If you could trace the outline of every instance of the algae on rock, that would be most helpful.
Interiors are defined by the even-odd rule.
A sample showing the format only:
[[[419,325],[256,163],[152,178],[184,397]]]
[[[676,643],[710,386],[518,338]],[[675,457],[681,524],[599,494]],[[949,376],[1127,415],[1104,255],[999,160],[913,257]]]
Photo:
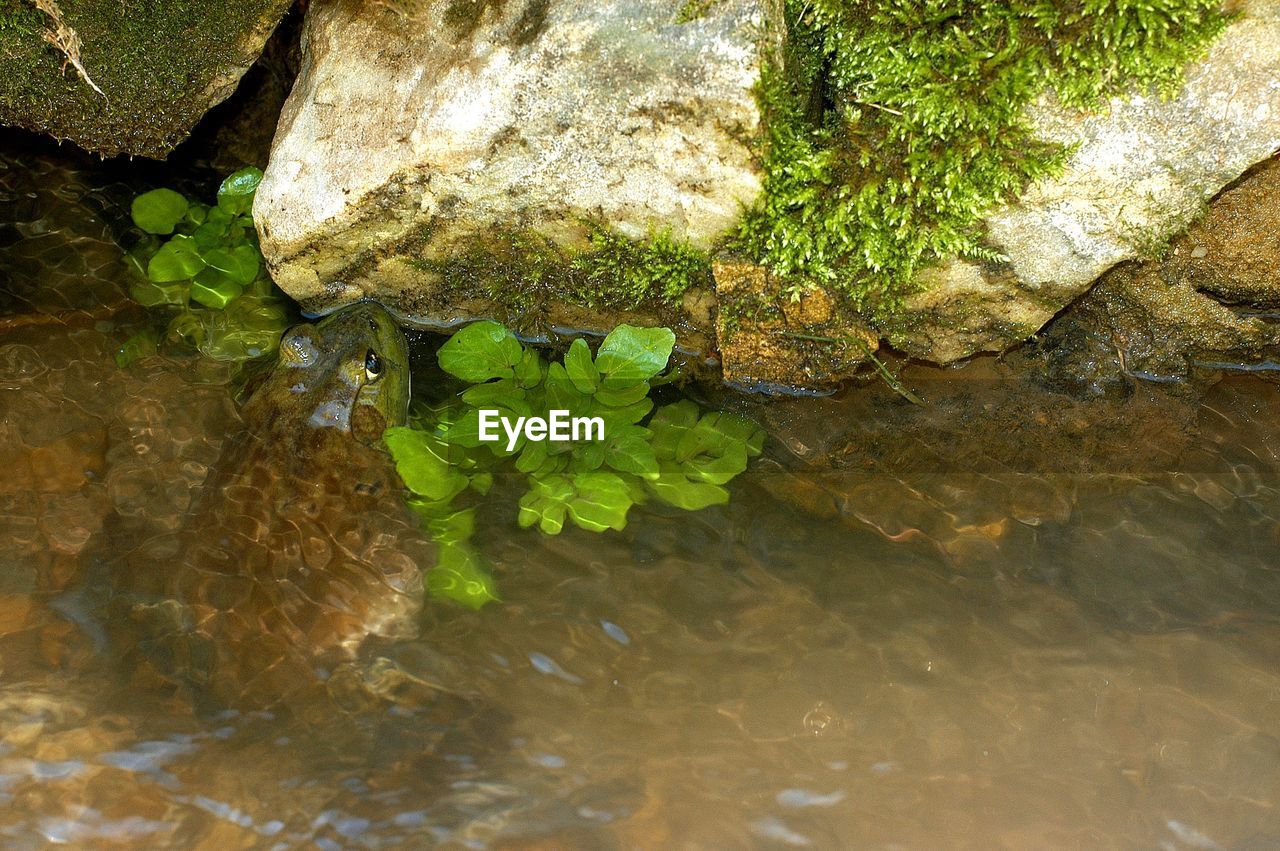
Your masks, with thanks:
[[[162,158],[184,138],[206,110],[229,96],[290,4],[289,0],[172,0],[162,3],[127,0],[41,0],[0,0],[0,122],[74,141],[82,147],[104,155],[126,153]]]

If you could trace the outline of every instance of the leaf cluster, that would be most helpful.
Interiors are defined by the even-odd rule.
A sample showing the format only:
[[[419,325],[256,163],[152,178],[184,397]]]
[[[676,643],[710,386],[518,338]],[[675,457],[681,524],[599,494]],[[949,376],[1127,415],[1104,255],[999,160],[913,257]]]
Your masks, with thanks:
[[[1214,0],[1086,0],[1082,2],[967,0],[785,0],[789,39],[782,62],[767,67],[758,90],[768,120],[764,194],[740,225],[737,244],[792,283],[793,295],[817,284],[847,294],[856,306],[884,315],[898,307],[919,268],[951,255],[997,260],[998,255],[982,243],[981,219],[987,209],[1061,169],[1067,150],[1036,140],[1024,116],[1027,106],[1049,87],[1068,105],[1087,108],[1129,86],[1172,94],[1184,64],[1197,56],[1226,23]]]
[[[471,529],[473,518],[456,519],[455,500],[466,492],[487,493],[496,470],[513,472],[523,483],[518,523],[557,535],[567,523],[595,532],[624,529],[632,505],[655,500],[689,511],[728,502],[727,483],[745,470],[749,459],[761,452],[765,433],[751,421],[732,413],[702,412],[688,400],[654,409],[650,389],[673,379],[675,370],[666,371],[676,338],[669,329],[619,326],[593,352],[585,339],[575,339],[561,361],[547,361],[497,322],[476,322],[457,332],[437,353],[440,368],[468,385],[449,404],[420,412],[409,426],[387,430],[385,441],[429,531]],[[512,443],[504,433],[498,442],[480,440],[480,409],[498,410],[505,418],[549,417],[552,410],[568,411],[570,417],[599,418],[604,424],[603,436],[582,434],[570,441],[528,440],[523,433]],[[436,593],[477,607],[497,594],[466,541],[436,539],[445,548],[463,546],[466,551],[449,555],[449,571],[439,577]]]
[[[253,199],[263,173],[252,166],[233,173],[222,182],[213,206],[192,200],[171,189],[158,188],[137,196],[130,207],[134,224],[145,233],[143,238],[126,256],[135,277],[130,294],[145,307],[175,310],[166,334],[171,341],[187,341],[209,357],[230,361],[243,361],[273,352],[288,321],[287,311],[265,270],[251,213]],[[118,359],[124,362],[149,349],[145,338],[128,341]]]

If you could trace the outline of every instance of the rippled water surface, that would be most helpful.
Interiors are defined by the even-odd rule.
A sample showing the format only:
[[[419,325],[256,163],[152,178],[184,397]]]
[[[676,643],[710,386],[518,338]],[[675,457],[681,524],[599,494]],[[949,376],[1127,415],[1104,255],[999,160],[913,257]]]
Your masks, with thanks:
[[[93,589],[120,553],[177,527],[236,422],[232,376],[222,367],[159,356],[119,370],[113,352],[147,317],[126,301],[116,236],[136,184],[52,150],[29,148],[0,160],[0,844],[216,848],[331,847],[672,848],[1276,848],[1280,837],[1280,393],[1260,377],[1223,381],[1205,393],[1136,384],[1127,399],[1086,404],[1047,391],[1015,363],[979,362],[959,370],[910,369],[906,376],[930,404],[918,410],[881,387],[852,388],[836,398],[752,406],[773,437],[767,454],[735,484],[733,504],[696,513],[639,510],[624,533],[600,536],[572,529],[553,539],[515,528],[513,507],[499,500],[484,510],[477,542],[495,565],[505,602],[475,613],[430,603],[417,637],[380,650],[401,667],[465,697],[419,715],[375,708],[318,729],[262,713],[197,714],[183,699],[145,688],[113,663]]]

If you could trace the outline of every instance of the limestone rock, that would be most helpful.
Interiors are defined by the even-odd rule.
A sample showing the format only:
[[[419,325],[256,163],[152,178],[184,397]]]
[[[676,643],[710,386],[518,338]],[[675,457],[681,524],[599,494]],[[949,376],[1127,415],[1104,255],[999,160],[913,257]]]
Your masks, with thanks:
[[[661,230],[705,248],[732,226],[759,192],[761,177],[753,146],[761,122],[753,91],[763,56],[782,22],[773,0],[723,0],[691,6],[684,0],[418,0],[414,2],[332,0],[312,4],[305,27],[303,69],[285,108],[254,212],[269,267],[278,284],[310,311],[324,312],[363,296],[375,296],[409,320],[427,324],[464,318],[466,294],[443,292],[430,264],[499,232],[536,232],[563,246],[582,246],[584,219],[600,221],[633,239]]]
[[[892,342],[907,353],[937,362],[950,362],[981,351],[999,351],[1027,338],[1084,291],[1108,268],[1143,254],[1188,223],[1212,195],[1280,147],[1280,1],[1245,0],[1239,16],[1211,46],[1206,58],[1188,71],[1184,89],[1170,101],[1144,96],[1113,99],[1107,108],[1087,115],[1064,109],[1051,98],[1044,98],[1029,116],[1042,138],[1077,147],[1062,176],[1030,188],[1019,200],[993,212],[986,221],[989,242],[1009,259],[998,266],[955,260],[925,272],[923,291],[910,299],[904,315],[889,335]]]
[[[291,0],[183,0],[141,3],[116,0],[9,0],[0,23],[0,122],[68,139],[89,150],[105,155],[125,153],[162,158],[184,138],[207,110],[231,94],[289,5]]]

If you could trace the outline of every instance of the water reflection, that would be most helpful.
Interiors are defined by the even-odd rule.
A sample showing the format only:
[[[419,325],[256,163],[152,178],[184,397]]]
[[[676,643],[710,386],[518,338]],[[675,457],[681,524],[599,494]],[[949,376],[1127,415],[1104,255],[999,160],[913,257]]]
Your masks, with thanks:
[[[26,152],[0,172],[4,206],[0,348],[0,501],[0,835],[7,846],[265,847],[818,847],[1265,847],[1280,844],[1280,436],[1280,393],[1256,376],[1226,381],[1203,396],[1149,386],[1099,407],[1056,395],[1024,378],[1030,364],[982,362],[963,370],[907,372],[930,406],[916,410],[880,387],[759,408],[776,439],[767,459],[736,484],[733,504],[692,514],[652,508],[621,534],[598,536],[572,529],[553,539],[516,529],[511,506],[498,501],[481,511],[481,545],[498,570],[505,603],[476,613],[432,605],[416,638],[377,649],[404,671],[468,696],[450,709],[409,716],[394,707],[366,708],[326,729],[262,713],[202,717],[183,702],[130,687],[102,656],[86,597],[111,554],[172,532],[235,419],[229,376],[160,357],[120,371],[111,354],[142,315],[85,313],[117,292],[110,235],[96,216],[118,192],[93,169]]]

